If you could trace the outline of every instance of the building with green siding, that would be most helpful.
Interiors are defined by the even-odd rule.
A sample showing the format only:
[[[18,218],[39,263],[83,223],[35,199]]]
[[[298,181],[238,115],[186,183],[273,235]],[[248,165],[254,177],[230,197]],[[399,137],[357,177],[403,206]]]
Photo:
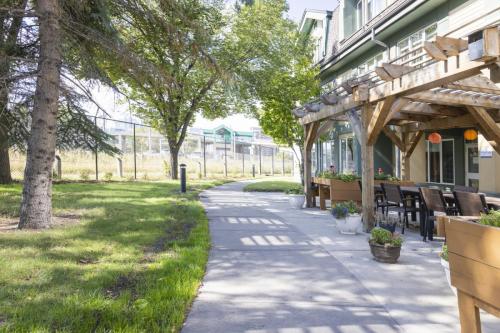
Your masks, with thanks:
[[[340,0],[336,8],[327,11],[305,10],[300,27],[303,33],[309,35],[316,45],[315,62],[320,68],[323,94],[349,81],[374,77],[374,67],[386,62],[415,67],[423,66],[431,60],[423,49],[424,42],[433,40],[437,35],[458,38],[465,38],[478,29],[500,22],[500,0],[412,0]],[[428,132],[423,136],[411,158],[412,181],[420,182],[437,183],[445,186],[458,184],[475,186],[485,191],[500,191],[500,174],[497,170],[488,171],[492,165],[500,165],[500,157],[496,153],[480,155],[482,137],[472,141],[464,140],[464,129],[440,130],[442,140],[438,145],[427,142]],[[338,121],[330,132],[317,141],[313,149],[313,172],[317,173],[334,165],[339,172],[361,174],[361,150],[348,121]],[[400,152],[386,135],[382,133],[374,146],[374,170],[382,168],[384,172],[400,176]],[[478,178],[480,171],[491,176]]]

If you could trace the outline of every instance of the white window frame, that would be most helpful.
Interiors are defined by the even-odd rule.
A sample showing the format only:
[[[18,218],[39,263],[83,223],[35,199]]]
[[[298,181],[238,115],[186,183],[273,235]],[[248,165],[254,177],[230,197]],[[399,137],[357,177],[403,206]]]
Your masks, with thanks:
[[[405,55],[404,58],[400,59],[399,62],[405,62],[411,58],[416,57],[416,58],[405,64],[414,66],[430,58],[425,51],[422,51],[420,56],[415,50],[423,46],[424,41],[430,41],[434,40],[437,35],[438,24],[435,22],[423,28],[413,32],[413,33],[400,40],[396,43],[397,57]],[[426,31],[433,26],[435,26],[434,32],[428,36]],[[417,41],[411,39],[418,35],[420,35],[421,35]],[[401,44],[405,43],[406,47],[402,48]]]
[[[363,0],[358,0],[360,1],[356,2],[355,8],[356,18],[356,26],[354,30],[357,31],[362,28],[362,27],[364,24],[364,9]]]
[[[430,155],[429,157],[430,150],[430,141],[426,139],[426,144],[427,166],[426,164],[427,172],[426,179],[428,183],[442,184],[449,185],[454,185],[456,182],[456,165],[455,142],[455,138],[449,138],[445,139],[442,139],[439,145],[439,152],[440,156],[439,160],[440,166],[440,177],[439,182],[430,182]],[[452,153],[453,151],[453,183],[447,183],[443,182],[443,162],[442,143],[445,141],[451,141],[453,144]]]
[[[339,165],[337,169],[339,173],[345,173],[347,172],[356,173],[357,166],[356,155],[355,147],[356,147],[354,134],[350,133],[351,134],[344,134],[339,136]],[[353,146],[351,147],[353,148],[352,153],[352,158],[354,165],[353,164],[353,169],[348,171],[344,170],[344,165],[343,160],[347,160],[347,140],[352,139]],[[342,141],[345,140],[346,144],[345,156],[342,156],[342,148],[343,144]]]

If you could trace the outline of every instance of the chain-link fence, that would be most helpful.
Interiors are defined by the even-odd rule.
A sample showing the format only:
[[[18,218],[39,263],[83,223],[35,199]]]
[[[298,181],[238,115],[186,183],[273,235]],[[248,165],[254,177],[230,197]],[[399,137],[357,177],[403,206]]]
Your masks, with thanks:
[[[97,117],[96,121],[98,126],[113,136],[114,144],[121,150],[120,154],[113,156],[91,150],[81,150],[57,151],[54,166],[54,178],[73,180],[116,180],[123,179],[156,180],[168,178],[171,172],[169,149],[165,137],[148,126],[135,123]],[[293,153],[290,149],[277,146],[269,139],[257,134],[252,136],[239,136],[233,133],[218,133],[212,130],[208,135],[202,130],[189,132],[179,152],[179,163],[187,164],[187,173],[189,178],[248,177],[264,175],[292,175],[294,167]],[[16,179],[22,179],[26,158],[24,153],[10,150],[10,160],[12,177]]]

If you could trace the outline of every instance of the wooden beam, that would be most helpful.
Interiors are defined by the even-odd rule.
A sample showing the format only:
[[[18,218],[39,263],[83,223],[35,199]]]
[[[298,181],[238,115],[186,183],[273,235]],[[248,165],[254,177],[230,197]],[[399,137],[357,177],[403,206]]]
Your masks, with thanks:
[[[403,142],[396,132],[391,129],[387,126],[386,125],[383,129],[384,134],[402,151],[404,151],[406,148],[403,143]]]
[[[397,112],[397,113],[393,115],[388,123],[390,123],[394,120],[399,121],[404,120],[422,122],[426,122],[431,120],[435,118],[436,116],[437,115],[423,114],[409,114]],[[437,117],[441,117],[443,116],[439,116]]]
[[[309,103],[304,105],[304,108],[309,112],[315,113],[320,111],[321,107],[321,104],[319,103]]]
[[[394,101],[394,97],[390,97],[378,102],[371,118],[369,121],[367,128],[367,144],[373,145],[385,124],[388,117],[391,112],[391,108]]]
[[[311,124],[310,124],[306,127],[307,131],[306,132],[305,143],[306,149],[310,149],[313,147],[312,146],[316,140],[317,136],[317,131],[320,125],[320,122],[316,122]]]
[[[480,107],[472,107],[468,106],[467,109],[484,131],[487,136],[488,136],[488,140],[495,141],[500,146],[500,128],[496,122],[491,116],[484,108]]]
[[[394,64],[387,63],[383,63],[382,66],[385,71],[394,79],[399,78],[404,75],[415,70],[415,68],[410,66]]]
[[[368,100],[368,92],[369,88],[368,85],[364,84],[361,84],[354,87],[352,92],[354,101],[359,102],[363,102]]]
[[[353,109],[360,106],[362,103],[354,101],[352,95],[349,95],[339,100],[337,104],[333,105],[323,105],[320,111],[316,113],[312,113],[308,114],[298,121],[302,124],[310,123],[327,118],[331,118],[338,115],[344,114],[348,110]]]
[[[500,103],[498,100],[488,96],[482,95],[477,94],[477,95],[466,94],[459,92],[454,91],[446,92],[436,90],[432,91],[421,92],[405,96],[412,100],[431,103],[436,104],[445,105],[460,106],[465,105],[489,108],[500,109]]]
[[[415,133],[410,139],[409,145],[407,147],[406,152],[407,156],[411,156],[419,142],[424,132],[423,131],[419,131]]]
[[[376,86],[370,89],[370,103],[377,102],[389,96],[405,96],[445,85],[452,82],[464,79],[471,76],[478,75],[482,69],[491,66],[494,62],[480,62],[468,60],[468,51],[463,51],[458,56],[448,58],[446,62],[442,61],[404,75],[399,79]]]
[[[446,88],[477,92],[500,95],[500,88],[493,82],[488,78],[482,75],[477,76],[473,77],[454,82],[445,86]]]
[[[348,110],[346,114],[351,125],[353,131],[359,143],[361,144],[361,138],[363,134],[363,130],[360,118],[358,114],[355,110]]]
[[[393,77],[381,66],[377,66],[374,71],[379,77],[381,79],[384,81],[392,81],[393,79]]]
[[[429,56],[434,59],[439,61],[443,60],[447,60],[448,56],[445,54],[443,50],[439,48],[437,44],[434,42],[430,42],[426,41],[425,43],[424,41],[424,49]]]
[[[457,55],[468,48],[468,44],[467,40],[460,39],[454,38],[437,36],[435,42],[436,46],[445,53],[448,57],[451,56],[455,56]]]
[[[403,132],[413,132],[431,130],[439,130],[455,128],[463,128],[472,127],[476,126],[477,122],[470,114],[464,114],[466,115],[455,117],[450,117],[439,119],[434,119],[424,123],[413,123],[402,126]]]
[[[395,100],[392,105],[388,115],[384,123],[384,126],[389,122],[394,115],[398,113],[406,106],[411,102],[409,99],[403,98],[399,98]]]
[[[319,137],[326,133],[331,129],[334,124],[334,121],[329,119],[325,121],[321,123],[321,124],[318,128],[316,136],[316,140],[320,138]]]
[[[320,100],[321,100],[323,104],[328,105],[332,105],[336,104],[339,100],[339,99],[338,95],[334,93],[329,93],[331,94],[327,94],[320,96]]]

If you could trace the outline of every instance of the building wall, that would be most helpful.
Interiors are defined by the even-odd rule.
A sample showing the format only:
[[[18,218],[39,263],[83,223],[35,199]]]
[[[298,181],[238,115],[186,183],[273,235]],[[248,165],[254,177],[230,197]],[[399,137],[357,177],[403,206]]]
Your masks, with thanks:
[[[479,135],[478,140],[479,150],[483,151],[487,150],[492,151],[492,157],[488,158],[484,157],[479,157],[479,172],[480,176],[479,183],[479,190],[482,192],[500,192],[500,157],[492,148],[482,135]]]

